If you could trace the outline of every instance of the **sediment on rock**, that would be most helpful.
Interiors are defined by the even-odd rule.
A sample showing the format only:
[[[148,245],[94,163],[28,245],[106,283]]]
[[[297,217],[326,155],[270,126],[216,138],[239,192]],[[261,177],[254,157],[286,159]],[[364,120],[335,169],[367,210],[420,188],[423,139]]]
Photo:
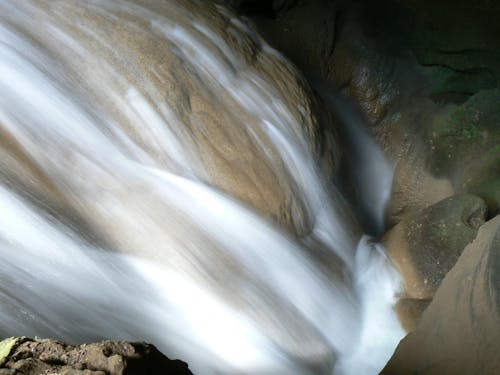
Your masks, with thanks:
[[[98,343],[71,345],[59,341],[48,339],[32,339],[24,337],[6,339],[0,343],[0,375],[33,375],[44,374],[73,375],[145,375],[149,374],[184,375],[192,375],[187,364],[179,360],[172,360],[166,357],[153,346],[145,343],[137,343],[117,341],[105,341]]]

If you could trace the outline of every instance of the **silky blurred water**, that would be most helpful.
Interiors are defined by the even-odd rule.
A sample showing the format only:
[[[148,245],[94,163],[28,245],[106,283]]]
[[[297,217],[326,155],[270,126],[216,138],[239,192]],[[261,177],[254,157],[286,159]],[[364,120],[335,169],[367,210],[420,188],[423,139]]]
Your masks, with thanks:
[[[392,307],[401,282],[380,245],[361,235],[344,199],[322,175],[298,115],[288,107],[282,92],[273,86],[273,81],[254,70],[196,10],[201,5],[195,1],[126,1],[122,0],[62,1],[0,0],[0,335],[55,337],[72,342],[107,338],[150,341],[170,357],[183,358],[195,373],[298,374],[376,374],[383,367],[403,334]],[[296,235],[220,189],[206,168],[195,133],[202,130],[188,125],[157,87],[164,71],[133,56],[133,49],[115,42],[121,33],[175,49],[175,55],[201,88],[235,118],[272,170],[286,177],[311,226],[307,235]],[[375,217],[380,221],[391,180],[390,170],[371,140],[362,136],[367,171],[384,170],[381,174],[367,173],[360,182],[377,188],[377,195],[363,188]],[[211,7],[232,23],[233,30],[261,44],[261,53],[272,61],[284,60],[225,8]]]

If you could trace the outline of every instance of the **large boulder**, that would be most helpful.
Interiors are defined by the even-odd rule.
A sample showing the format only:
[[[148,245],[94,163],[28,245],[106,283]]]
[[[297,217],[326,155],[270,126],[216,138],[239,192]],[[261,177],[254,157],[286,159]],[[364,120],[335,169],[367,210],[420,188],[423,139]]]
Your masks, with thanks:
[[[409,374],[434,375],[460,374],[469,375],[482,374],[489,375],[497,374],[500,369],[500,357],[498,353],[498,344],[500,340],[500,216],[496,216],[481,227],[475,241],[467,246],[454,267],[446,276],[436,293],[432,302],[425,312],[416,330],[401,341],[392,358],[381,373],[385,375],[395,374],[400,375]]]
[[[2,21],[14,23],[19,31],[35,42],[40,51],[32,60],[41,59],[40,64],[51,64],[51,74],[64,77],[73,84],[64,101],[73,95],[80,96],[79,107],[93,106],[92,117],[103,123],[103,132],[113,140],[127,157],[160,169],[173,170],[182,174],[193,174],[203,181],[240,200],[294,233],[306,234],[310,229],[307,204],[299,197],[297,182],[301,178],[284,146],[278,148],[271,129],[275,129],[286,139],[297,137],[330,176],[334,168],[336,149],[332,132],[320,123],[316,100],[307,84],[295,69],[231,12],[213,3],[182,0],[174,2],[138,1],[131,5],[111,7],[102,4],[99,12],[86,2],[55,2],[42,0],[32,4],[22,3],[15,13],[3,12]],[[73,158],[59,156],[59,161],[45,160],[41,167],[39,155],[44,153],[2,126],[0,142],[2,174],[5,180],[15,181],[12,185],[26,185],[22,190],[38,191],[59,204],[72,200],[66,190],[82,188],[67,181],[54,186],[53,180],[78,169],[84,180],[89,180]],[[50,145],[56,151],[60,145]]]

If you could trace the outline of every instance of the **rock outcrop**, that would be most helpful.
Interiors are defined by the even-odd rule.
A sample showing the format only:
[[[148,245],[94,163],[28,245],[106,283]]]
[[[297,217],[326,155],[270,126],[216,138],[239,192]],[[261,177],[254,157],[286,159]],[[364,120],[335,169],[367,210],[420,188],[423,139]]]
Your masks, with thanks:
[[[192,375],[187,364],[179,360],[170,360],[150,344],[112,341],[105,341],[98,343],[75,345],[69,345],[55,340],[45,339],[33,339],[23,337],[7,339],[0,343],[0,375],[39,375],[43,374],[66,375],[150,375],[156,374],[175,375]]]
[[[478,229],[485,221],[487,210],[486,204],[481,198],[470,195],[459,195],[448,198],[406,218],[387,233],[384,240],[385,245],[391,258],[397,265],[404,278],[406,297],[422,299],[431,299],[448,271],[452,269],[466,245],[473,241],[476,236]]]
[[[498,351],[500,340],[500,215],[481,226],[477,238],[467,246],[454,267],[446,276],[436,293],[432,302],[425,312],[416,330],[401,341],[393,357],[382,372],[383,375],[403,375],[408,374],[431,375],[453,375],[457,374],[472,375],[478,374],[491,375],[497,374],[500,367],[500,358]]]
[[[487,206],[481,198],[471,195],[457,195],[445,199],[427,208],[408,215],[384,236],[383,241],[391,258],[401,273],[404,283],[404,293],[396,306],[396,310],[405,329],[410,332],[415,329],[422,313],[431,301],[445,276],[453,267],[466,245],[473,241],[477,234],[478,228],[485,222],[487,211]]]
[[[239,0],[240,7],[244,12],[259,4],[268,3],[267,12],[259,12],[257,8],[248,13],[259,30],[270,43],[281,51],[309,77],[329,83],[343,95],[353,100],[364,115],[379,143],[396,166],[392,198],[388,211],[389,225],[396,225],[407,214],[421,210],[456,193],[470,193],[478,195],[487,201],[490,216],[497,212],[500,187],[497,173],[500,155],[499,148],[498,84],[500,77],[500,47],[497,36],[500,32],[499,23],[491,16],[500,10],[496,2],[482,2],[439,0],[431,4],[406,0],[362,1],[265,1]]]

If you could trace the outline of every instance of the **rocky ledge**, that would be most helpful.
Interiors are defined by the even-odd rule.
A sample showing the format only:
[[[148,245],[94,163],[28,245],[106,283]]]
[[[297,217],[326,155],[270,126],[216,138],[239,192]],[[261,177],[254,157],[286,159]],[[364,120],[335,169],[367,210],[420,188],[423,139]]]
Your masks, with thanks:
[[[22,375],[26,374],[35,375],[41,374],[62,375],[133,375],[158,374],[185,375],[192,374],[187,364],[179,360],[172,360],[166,357],[153,346],[148,344],[116,341],[105,341],[98,343],[75,345],[69,345],[52,339],[33,339],[23,337],[19,338],[10,338],[0,342],[0,375]]]

